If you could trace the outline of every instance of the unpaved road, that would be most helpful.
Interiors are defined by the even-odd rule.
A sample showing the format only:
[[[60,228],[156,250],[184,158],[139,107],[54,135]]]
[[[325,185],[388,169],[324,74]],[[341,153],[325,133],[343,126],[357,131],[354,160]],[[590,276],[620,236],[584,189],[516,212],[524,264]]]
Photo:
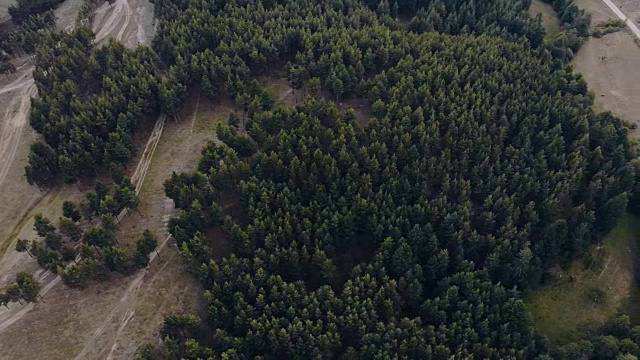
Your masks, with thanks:
[[[634,20],[627,17],[611,0],[602,0],[618,17],[619,19],[623,20],[635,36],[639,39],[640,39],[640,30],[636,24],[635,25]]]
[[[154,27],[153,9],[147,0],[116,0],[112,5],[105,1],[95,12],[95,17],[93,23],[93,29],[96,34],[95,42],[99,44],[105,43],[109,38],[113,38],[121,42],[128,47],[134,47],[139,44],[149,44],[153,35]]]

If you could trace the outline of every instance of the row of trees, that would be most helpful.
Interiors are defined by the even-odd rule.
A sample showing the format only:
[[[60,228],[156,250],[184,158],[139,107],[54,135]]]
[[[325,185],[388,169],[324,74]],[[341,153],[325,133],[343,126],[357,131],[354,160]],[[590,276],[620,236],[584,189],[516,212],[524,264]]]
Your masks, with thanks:
[[[137,209],[140,202],[130,181],[126,180],[111,189],[98,181],[94,191],[88,192],[85,200],[78,204],[68,201],[64,202],[62,207],[63,215],[60,219],[57,228],[49,219],[37,213],[34,218],[34,230],[44,241],[18,239],[16,246],[16,251],[25,252],[37,259],[39,265],[45,269],[61,275],[64,283],[72,287],[85,287],[91,280],[102,281],[108,280],[110,272],[127,274],[137,269],[147,267],[149,260],[149,254],[156,249],[157,241],[153,234],[147,229],[138,241],[133,252],[122,246],[118,246],[117,236],[118,226],[118,215],[125,209]],[[95,218],[100,220],[94,225]]]
[[[29,303],[37,302],[40,297],[41,300],[40,291],[40,285],[31,274],[24,272],[17,273],[15,282],[7,286],[0,294],[0,304],[8,308],[9,308],[8,304],[12,302],[17,302],[22,304],[22,301]]]

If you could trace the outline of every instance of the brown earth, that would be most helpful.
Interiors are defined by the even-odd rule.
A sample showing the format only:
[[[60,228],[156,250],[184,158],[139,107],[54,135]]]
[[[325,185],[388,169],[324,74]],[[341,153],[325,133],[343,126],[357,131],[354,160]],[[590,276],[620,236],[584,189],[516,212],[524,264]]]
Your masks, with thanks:
[[[590,89],[595,95],[596,110],[609,111],[625,120],[636,124],[640,123],[640,60],[640,47],[627,27],[621,31],[606,35],[601,38],[590,38],[585,42],[572,63],[576,72],[580,73],[585,77]],[[593,25],[616,17],[614,13],[600,0],[577,0],[576,4],[593,15]],[[633,2],[640,5],[640,1],[631,1],[620,7],[624,11],[630,8]],[[640,134],[639,130],[633,130],[630,135],[636,139]],[[614,1],[619,6],[625,1]]]

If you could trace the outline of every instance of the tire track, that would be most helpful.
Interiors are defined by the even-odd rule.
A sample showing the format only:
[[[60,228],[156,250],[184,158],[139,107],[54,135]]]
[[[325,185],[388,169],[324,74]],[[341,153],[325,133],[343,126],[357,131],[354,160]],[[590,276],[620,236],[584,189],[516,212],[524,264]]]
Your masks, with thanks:
[[[10,169],[20,144],[23,130],[26,124],[31,102],[31,97],[37,95],[37,90],[32,81],[22,85],[24,89],[21,95],[12,99],[5,113],[4,118],[9,120],[11,111],[14,110],[15,104],[20,100],[20,104],[17,109],[17,114],[4,124],[3,129],[3,135],[0,139],[0,186],[4,182]]]
[[[145,151],[136,168],[132,181],[136,187],[136,195],[140,192],[143,183],[154,153],[162,134],[166,117],[162,114],[158,119],[145,148]],[[25,304],[21,306],[15,304],[9,309],[0,309],[0,320],[2,320],[3,316],[7,317],[0,325],[0,332],[7,328],[33,309],[34,304]],[[47,271],[38,280],[42,287],[41,295],[45,294],[52,288],[61,281],[61,277],[53,274]],[[122,297],[121,302],[125,301],[125,297],[134,292],[133,288],[136,283],[141,281],[146,271],[145,269],[134,281]],[[101,329],[107,325],[115,315],[116,307],[114,314],[110,315],[101,327],[96,330],[96,337],[103,333]],[[158,248],[158,252],[165,246],[169,239],[169,235]],[[119,222],[126,213],[125,209],[117,217]],[[150,263],[158,256],[155,252],[150,255]],[[12,315],[7,316],[17,308],[20,309]]]

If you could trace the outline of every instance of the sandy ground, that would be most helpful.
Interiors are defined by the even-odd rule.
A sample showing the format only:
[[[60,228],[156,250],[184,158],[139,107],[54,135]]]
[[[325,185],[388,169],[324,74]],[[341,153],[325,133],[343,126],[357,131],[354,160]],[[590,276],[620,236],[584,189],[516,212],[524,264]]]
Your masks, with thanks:
[[[16,2],[16,0],[0,0],[0,19],[1,19],[6,15],[8,15],[8,7],[15,4]]]
[[[627,27],[626,29],[600,38],[589,38],[578,53],[573,61],[574,69],[585,77],[591,91],[596,95],[595,104],[597,109],[609,111],[626,120],[640,125],[640,70],[640,47]],[[614,18],[615,14],[600,0],[577,0],[575,4],[592,14],[594,24]],[[640,1],[616,1],[615,2],[631,19],[633,14],[640,14]],[[640,134],[640,130],[631,131],[632,137],[637,138]],[[639,10],[630,11],[634,8]]]
[[[116,0],[112,5],[105,1],[95,12],[95,17],[93,23],[93,28],[96,35],[96,43],[101,44],[110,38],[114,38],[129,47],[134,47],[139,44],[149,44],[153,36],[155,23],[153,16],[153,7],[148,0]]]

